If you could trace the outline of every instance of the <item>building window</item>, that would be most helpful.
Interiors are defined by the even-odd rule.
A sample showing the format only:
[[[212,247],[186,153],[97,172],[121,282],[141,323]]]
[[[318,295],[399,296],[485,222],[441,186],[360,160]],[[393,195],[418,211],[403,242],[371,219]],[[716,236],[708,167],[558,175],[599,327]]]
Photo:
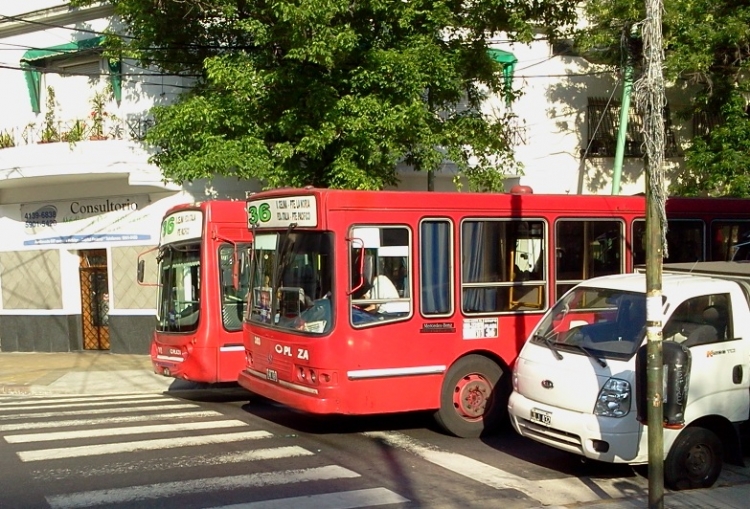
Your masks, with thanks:
[[[24,70],[32,111],[38,114],[41,110],[41,73],[53,71],[63,75],[80,74],[98,74],[102,72],[101,46],[104,40],[104,36],[81,40],[47,48],[33,49],[26,51],[20,61],[21,66]],[[117,59],[108,60],[107,65],[115,99],[119,104],[121,96],[122,83],[121,76],[121,61]],[[82,70],[75,68],[87,64],[85,72],[79,72]]]
[[[587,111],[587,141],[586,146],[582,151],[582,155],[587,158],[600,157],[615,157],[616,143],[620,120],[621,104],[617,101],[611,101],[606,98],[596,97],[589,97]],[[624,150],[624,157],[640,157],[644,156],[643,135],[644,115],[635,108],[631,106],[628,119]],[[676,141],[670,118],[669,106],[666,106],[664,114],[665,136],[665,157],[674,157],[679,155]]]

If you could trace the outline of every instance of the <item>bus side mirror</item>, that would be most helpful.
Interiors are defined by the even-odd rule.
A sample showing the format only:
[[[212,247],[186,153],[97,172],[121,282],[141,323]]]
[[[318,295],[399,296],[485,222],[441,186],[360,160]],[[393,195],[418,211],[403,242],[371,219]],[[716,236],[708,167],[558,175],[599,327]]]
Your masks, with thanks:
[[[366,283],[365,270],[365,250],[364,243],[361,239],[355,238],[348,238],[347,241],[351,243],[350,254],[351,252],[351,275],[350,288],[346,295],[357,295],[365,293],[368,290],[364,289]]]
[[[137,269],[137,279],[138,283],[143,283],[144,279],[145,267],[145,261],[141,259],[142,260],[138,260]]]
[[[232,287],[235,292],[239,290],[240,284],[239,280],[240,278],[240,257],[238,251],[236,243],[234,246],[233,258],[232,271]]]

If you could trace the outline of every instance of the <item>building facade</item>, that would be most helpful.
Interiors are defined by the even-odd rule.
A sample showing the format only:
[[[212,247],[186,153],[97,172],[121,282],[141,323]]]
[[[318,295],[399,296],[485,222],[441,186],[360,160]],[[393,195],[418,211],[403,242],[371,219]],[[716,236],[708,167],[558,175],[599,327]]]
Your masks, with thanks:
[[[147,353],[154,322],[155,288],[136,284],[137,256],[158,244],[161,216],[172,205],[216,198],[244,199],[245,192],[258,189],[257,183],[222,178],[179,185],[165,181],[158,168],[149,163],[150,149],[141,140],[151,124],[150,107],[171,102],[192,85],[189,81],[140,67],[135,61],[105,59],[101,50],[102,35],[107,29],[124,30],[107,4],[73,10],[64,0],[5,0],[0,7],[0,90],[0,232],[0,351],[59,351],[106,350],[116,353]],[[516,155],[524,171],[506,174],[508,186],[520,183],[539,193],[610,194],[614,147],[612,133],[621,89],[615,76],[540,39],[526,46],[497,41],[496,48],[505,58],[507,78],[520,97],[511,103],[500,97],[488,101],[484,112],[490,115],[514,114],[512,130]],[[622,195],[644,192],[643,163],[638,153],[638,118],[635,114],[629,136],[629,153],[622,170]],[[427,175],[400,167],[401,189],[427,189]],[[435,175],[434,190],[455,190],[453,169],[448,165]],[[675,125],[672,140],[676,148],[691,133],[683,126]],[[667,164],[679,168],[679,149]]]

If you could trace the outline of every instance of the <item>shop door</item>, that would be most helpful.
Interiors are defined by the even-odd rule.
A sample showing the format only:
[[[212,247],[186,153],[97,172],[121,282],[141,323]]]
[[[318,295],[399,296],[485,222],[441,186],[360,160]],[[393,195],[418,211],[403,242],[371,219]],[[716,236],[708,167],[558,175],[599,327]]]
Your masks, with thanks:
[[[106,250],[87,250],[80,252],[80,273],[82,312],[82,326],[83,344],[85,350],[108,350],[110,346],[108,323],[109,301]]]

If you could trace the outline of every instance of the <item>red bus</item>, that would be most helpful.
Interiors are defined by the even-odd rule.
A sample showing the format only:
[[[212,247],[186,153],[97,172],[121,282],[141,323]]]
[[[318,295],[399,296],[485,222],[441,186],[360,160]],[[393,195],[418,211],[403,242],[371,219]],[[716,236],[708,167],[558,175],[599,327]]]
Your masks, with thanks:
[[[257,193],[247,200],[247,217],[254,236],[244,340],[247,364],[239,375],[239,384],[254,393],[307,412],[322,414],[368,414],[432,410],[443,428],[456,436],[473,437],[494,431],[504,419],[512,366],[526,337],[548,307],[571,286],[590,277],[633,270],[633,234],[645,217],[645,199],[641,196],[552,195],[329,190],[308,188]],[[676,219],[689,220],[689,207],[670,206]],[[674,256],[685,246],[677,242],[673,248]]]
[[[251,235],[248,229],[244,201],[213,200],[190,205],[186,204],[173,207],[164,215],[158,252],[158,291],[156,321],[151,347],[151,358],[155,374],[204,383],[236,382],[238,372],[245,366],[242,336],[242,321],[248,286],[242,282],[246,272],[241,269],[251,242]],[[144,271],[139,261],[139,272]]]

